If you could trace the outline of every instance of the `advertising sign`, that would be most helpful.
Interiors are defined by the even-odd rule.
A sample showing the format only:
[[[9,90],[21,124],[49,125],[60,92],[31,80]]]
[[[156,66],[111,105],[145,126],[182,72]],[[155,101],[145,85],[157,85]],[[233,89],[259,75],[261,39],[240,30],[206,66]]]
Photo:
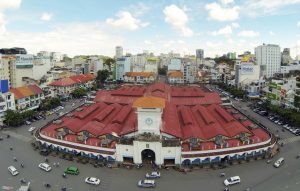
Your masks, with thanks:
[[[33,55],[27,54],[20,54],[16,55],[16,67],[19,68],[32,68],[33,66]]]
[[[254,73],[254,69],[253,65],[247,65],[249,64],[245,65],[241,65],[241,69],[239,70],[241,70],[241,74],[246,75],[244,74],[250,75]]]

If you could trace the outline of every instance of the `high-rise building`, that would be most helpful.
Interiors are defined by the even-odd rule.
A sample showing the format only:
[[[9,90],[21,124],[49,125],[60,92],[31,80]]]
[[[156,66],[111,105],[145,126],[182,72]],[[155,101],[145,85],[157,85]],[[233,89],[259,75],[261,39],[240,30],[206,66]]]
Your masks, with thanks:
[[[118,58],[116,62],[116,80],[124,80],[124,77],[126,73],[131,71],[131,66],[130,57],[121,57],[123,58]]]
[[[115,57],[117,58],[121,58],[123,55],[123,48],[121,46],[117,46],[116,48],[116,52]]]
[[[281,60],[281,54],[279,45],[268,44],[264,44],[255,48],[255,52],[256,60],[257,64],[260,66],[261,70],[261,75],[266,77],[268,78],[272,77],[275,73],[280,72]]]
[[[290,48],[284,48],[284,49],[281,56],[281,61],[282,65],[287,65],[292,63],[293,61],[290,55]]]
[[[196,58],[199,59],[204,59],[204,50],[202,49],[196,49]]]

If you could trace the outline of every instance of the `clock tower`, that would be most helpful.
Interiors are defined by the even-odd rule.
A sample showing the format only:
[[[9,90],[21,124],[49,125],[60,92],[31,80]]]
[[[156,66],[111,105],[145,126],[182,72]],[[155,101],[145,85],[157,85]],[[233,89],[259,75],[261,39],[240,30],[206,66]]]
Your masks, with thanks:
[[[133,108],[134,106],[137,110],[138,126],[138,132],[139,134],[148,133],[152,133],[158,135],[160,135],[160,130],[162,123],[162,116],[163,110],[165,106],[165,99],[156,97],[143,97],[138,99],[133,103]]]

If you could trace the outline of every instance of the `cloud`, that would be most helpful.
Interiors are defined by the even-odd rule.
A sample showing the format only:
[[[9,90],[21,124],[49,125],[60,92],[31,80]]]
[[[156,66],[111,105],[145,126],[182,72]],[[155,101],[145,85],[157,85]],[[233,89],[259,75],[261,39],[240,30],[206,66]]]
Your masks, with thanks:
[[[80,23],[64,24],[57,27],[47,32],[13,32],[7,31],[4,35],[0,35],[0,41],[2,47],[24,47],[31,53],[36,53],[41,50],[62,52],[71,55],[94,54],[113,55],[115,45],[123,45],[125,40],[118,35],[119,34],[114,34],[114,31],[109,30],[103,23],[95,22],[90,23]]]
[[[239,6],[234,6],[230,7],[228,6],[224,6],[218,3],[214,2],[215,3],[206,4],[205,9],[208,10],[209,14],[209,18],[213,20],[222,21],[231,21],[236,20],[239,18],[239,14],[240,8]]]
[[[255,16],[267,14],[275,14],[276,12],[277,11],[286,6],[299,4],[300,2],[300,0],[248,0],[244,3],[243,8],[246,12],[248,14],[251,16]]]
[[[1,0],[0,3],[0,12],[1,10],[10,9],[18,9],[20,7],[22,0]]]
[[[232,34],[232,27],[228,25],[226,26],[225,27],[218,30],[219,31],[214,31],[210,33],[210,34],[214,36],[223,35],[227,36],[228,35]]]
[[[221,3],[225,5],[232,3],[234,3],[234,0],[221,0]]]
[[[274,36],[276,34],[272,31],[269,31],[269,35]]]
[[[153,43],[153,42],[149,40],[145,40],[144,43],[144,44],[148,45],[152,45]]]
[[[19,8],[21,4],[21,0],[0,0],[0,34],[4,34],[6,31],[6,25],[7,21],[5,16],[4,11],[8,9],[17,9]]]
[[[164,8],[163,12],[165,16],[165,22],[166,22],[173,26],[173,28],[179,31],[180,31],[183,36],[188,37],[192,36],[194,33],[187,25],[189,19],[185,12],[174,4],[173,4]]]
[[[231,26],[234,28],[239,28],[241,26],[237,23],[231,23]]]
[[[42,14],[40,18],[40,20],[45,21],[50,21],[52,18],[52,14],[46,12]]]
[[[122,29],[131,30],[136,30],[142,27],[145,27],[149,25],[149,23],[143,22],[140,20],[134,17],[130,12],[126,11],[121,11],[116,14],[117,19],[109,18],[106,21],[106,23],[114,27]]]
[[[138,3],[130,5],[126,8],[123,10],[126,11],[130,12],[133,16],[137,17],[143,15],[149,11],[150,9],[150,7],[141,2]]]
[[[259,32],[257,32],[250,30],[245,30],[238,33],[239,38],[240,37],[245,37],[249,38],[256,37],[260,35]]]
[[[300,27],[300,21],[297,22],[297,27]]]

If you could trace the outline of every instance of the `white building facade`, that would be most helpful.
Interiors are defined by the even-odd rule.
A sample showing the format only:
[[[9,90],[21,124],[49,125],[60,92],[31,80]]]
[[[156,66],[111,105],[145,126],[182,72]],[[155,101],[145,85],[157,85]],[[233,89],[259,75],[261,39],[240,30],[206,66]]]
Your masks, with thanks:
[[[256,61],[257,63],[261,68],[261,75],[267,77],[265,78],[269,78],[271,77],[276,73],[280,72],[281,60],[281,55],[280,48],[278,45],[266,44],[268,45],[264,44],[263,45],[256,47],[255,50]]]

